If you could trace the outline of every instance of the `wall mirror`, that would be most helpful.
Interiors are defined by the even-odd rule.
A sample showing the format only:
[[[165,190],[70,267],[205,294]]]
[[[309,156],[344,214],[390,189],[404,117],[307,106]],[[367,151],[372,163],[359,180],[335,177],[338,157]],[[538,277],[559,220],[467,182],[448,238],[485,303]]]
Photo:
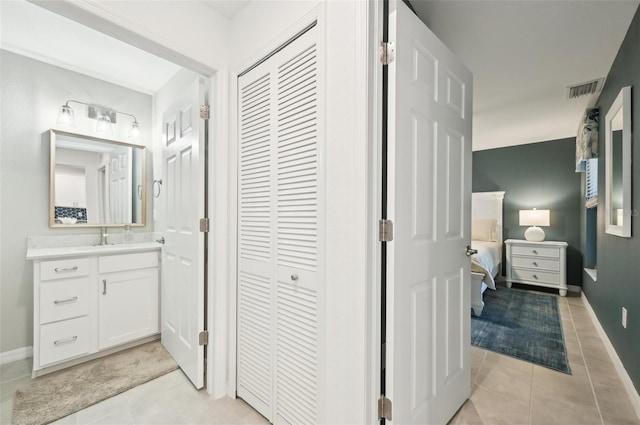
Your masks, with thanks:
[[[623,87],[606,114],[605,125],[605,202],[606,206],[605,219],[605,229],[606,233],[624,237],[631,237],[631,106],[631,87]]]
[[[50,130],[50,210],[49,219],[50,227],[78,227],[123,226],[127,224],[144,227],[146,214],[145,155],[146,148],[143,146],[56,130]]]

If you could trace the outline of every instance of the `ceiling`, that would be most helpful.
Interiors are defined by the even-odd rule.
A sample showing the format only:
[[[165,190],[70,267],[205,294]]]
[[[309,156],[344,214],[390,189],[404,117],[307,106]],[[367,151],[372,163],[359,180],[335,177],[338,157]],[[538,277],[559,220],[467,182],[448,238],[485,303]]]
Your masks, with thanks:
[[[474,73],[473,150],[479,150],[572,137],[576,135],[579,121],[584,111],[597,96],[586,96],[571,100],[566,99],[566,87],[606,76],[620,47],[638,5],[638,1],[529,1],[523,0],[501,1],[441,1],[411,0],[412,5],[421,19],[462,61]]]
[[[573,1],[513,0],[509,1],[465,0],[434,1],[428,0],[410,0],[416,12],[431,29],[474,73],[473,149],[477,150],[544,141],[575,136],[579,120],[585,108],[595,101],[595,96],[586,96],[572,100],[566,100],[566,87],[605,76],[610,68],[640,0],[624,1],[607,0]],[[23,0],[0,1],[0,48],[66,68],[149,94],[154,93],[179,70],[178,66]],[[231,20],[248,4],[250,0],[198,0]]]

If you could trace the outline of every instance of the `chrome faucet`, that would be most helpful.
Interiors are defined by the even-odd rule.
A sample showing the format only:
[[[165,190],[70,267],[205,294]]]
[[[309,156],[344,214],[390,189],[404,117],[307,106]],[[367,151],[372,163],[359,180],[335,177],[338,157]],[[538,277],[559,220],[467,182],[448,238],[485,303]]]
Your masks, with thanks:
[[[108,245],[108,237],[107,228],[105,227],[101,227],[100,244],[101,245]]]

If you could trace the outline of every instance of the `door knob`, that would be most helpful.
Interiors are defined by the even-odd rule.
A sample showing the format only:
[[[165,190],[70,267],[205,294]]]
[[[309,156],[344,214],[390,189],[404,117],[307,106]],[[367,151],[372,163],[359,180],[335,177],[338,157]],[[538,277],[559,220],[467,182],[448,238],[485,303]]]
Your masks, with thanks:
[[[466,248],[466,254],[467,256],[471,256],[478,253],[478,250],[470,248],[472,247],[468,245]]]

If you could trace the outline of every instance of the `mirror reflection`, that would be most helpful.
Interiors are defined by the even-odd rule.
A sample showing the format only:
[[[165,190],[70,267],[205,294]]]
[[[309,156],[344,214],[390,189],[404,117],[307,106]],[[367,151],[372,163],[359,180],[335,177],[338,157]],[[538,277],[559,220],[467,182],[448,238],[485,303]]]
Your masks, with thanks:
[[[50,226],[95,226],[132,224],[143,226],[145,218],[145,197],[146,189],[144,184],[145,148],[146,147],[55,130],[51,130],[51,167]]]
[[[621,107],[611,120],[611,161],[612,165],[611,176],[611,207],[612,211],[611,218],[611,225],[622,226],[624,221],[623,206],[623,182],[622,177],[623,173],[622,158],[622,153],[623,127],[622,122],[623,110]]]

